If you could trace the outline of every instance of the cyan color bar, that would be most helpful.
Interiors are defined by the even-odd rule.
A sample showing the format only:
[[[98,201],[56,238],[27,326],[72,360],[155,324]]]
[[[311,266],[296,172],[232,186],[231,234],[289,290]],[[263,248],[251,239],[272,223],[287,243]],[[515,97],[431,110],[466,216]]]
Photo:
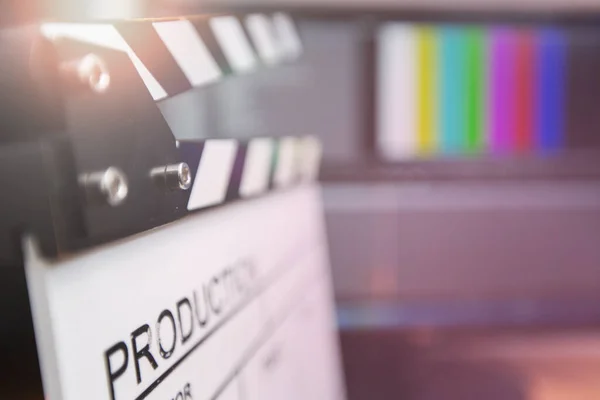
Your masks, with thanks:
[[[560,31],[552,29],[545,29],[540,32],[539,41],[539,66],[540,70],[538,74],[539,102],[537,113],[538,119],[538,129],[537,138],[539,149],[543,151],[552,151],[560,149],[564,142],[565,117],[564,112],[565,105],[566,39]]]
[[[467,59],[466,52],[466,36],[463,29],[456,27],[443,27],[440,32],[440,60],[441,64],[440,73],[441,94],[440,115],[440,149],[443,154],[453,154],[460,153],[466,146],[467,125],[466,120],[467,116],[466,103],[466,63]]]

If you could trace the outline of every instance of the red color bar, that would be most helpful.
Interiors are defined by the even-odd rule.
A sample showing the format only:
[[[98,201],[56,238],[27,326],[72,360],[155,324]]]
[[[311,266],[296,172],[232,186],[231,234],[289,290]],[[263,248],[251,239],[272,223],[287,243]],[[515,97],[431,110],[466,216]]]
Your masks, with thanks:
[[[536,94],[538,92],[536,86],[537,79],[535,75],[537,69],[536,44],[536,38],[532,31],[524,30],[518,33],[517,38],[516,61],[516,97],[515,101],[516,113],[514,144],[516,152],[525,152],[531,150],[534,145],[534,136],[537,131],[535,124],[536,122],[536,106],[538,102]]]

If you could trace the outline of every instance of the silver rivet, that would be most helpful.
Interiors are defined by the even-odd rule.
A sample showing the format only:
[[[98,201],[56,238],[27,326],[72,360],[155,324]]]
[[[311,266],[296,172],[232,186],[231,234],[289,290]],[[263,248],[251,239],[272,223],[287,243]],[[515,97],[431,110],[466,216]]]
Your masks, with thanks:
[[[80,184],[85,190],[88,201],[95,203],[101,203],[113,206],[117,206],[124,202],[128,194],[128,184],[125,174],[117,168],[110,167],[105,170],[84,174],[79,178]]]
[[[76,86],[82,86],[96,93],[103,93],[107,91],[110,85],[111,77],[105,62],[101,58],[94,54],[88,54],[80,59],[64,63],[61,67],[62,74],[68,82]]]
[[[172,164],[154,168],[150,171],[150,175],[154,181],[159,187],[171,190],[186,190],[190,188],[192,183],[192,174],[187,163],[182,162],[177,164]]]

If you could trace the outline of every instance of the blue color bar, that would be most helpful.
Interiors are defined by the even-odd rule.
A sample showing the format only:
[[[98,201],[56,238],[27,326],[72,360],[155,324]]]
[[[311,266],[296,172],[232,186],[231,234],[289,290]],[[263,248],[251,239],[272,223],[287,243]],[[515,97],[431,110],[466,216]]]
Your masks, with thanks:
[[[543,151],[553,151],[561,148],[564,141],[565,117],[564,113],[565,101],[566,47],[566,41],[563,35],[558,30],[547,29],[540,32],[539,40],[539,66],[540,70],[538,76],[539,84],[538,126],[537,138],[539,149]]]

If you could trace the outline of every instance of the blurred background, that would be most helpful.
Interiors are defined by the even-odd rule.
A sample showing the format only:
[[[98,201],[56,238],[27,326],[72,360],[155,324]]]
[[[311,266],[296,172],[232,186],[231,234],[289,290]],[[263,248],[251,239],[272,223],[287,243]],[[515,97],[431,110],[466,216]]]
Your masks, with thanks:
[[[7,1],[0,18],[6,26],[41,19],[75,20],[170,16],[220,10],[289,11],[295,19],[304,51],[298,62],[244,76],[233,76],[221,83],[166,99],[158,104],[176,137],[240,137],[312,134],[322,139],[324,154],[321,178],[348,395],[349,399],[492,399],[523,400],[600,399],[600,119],[600,3],[596,0],[261,0],[170,1],[166,0],[50,0],[42,1]]]

